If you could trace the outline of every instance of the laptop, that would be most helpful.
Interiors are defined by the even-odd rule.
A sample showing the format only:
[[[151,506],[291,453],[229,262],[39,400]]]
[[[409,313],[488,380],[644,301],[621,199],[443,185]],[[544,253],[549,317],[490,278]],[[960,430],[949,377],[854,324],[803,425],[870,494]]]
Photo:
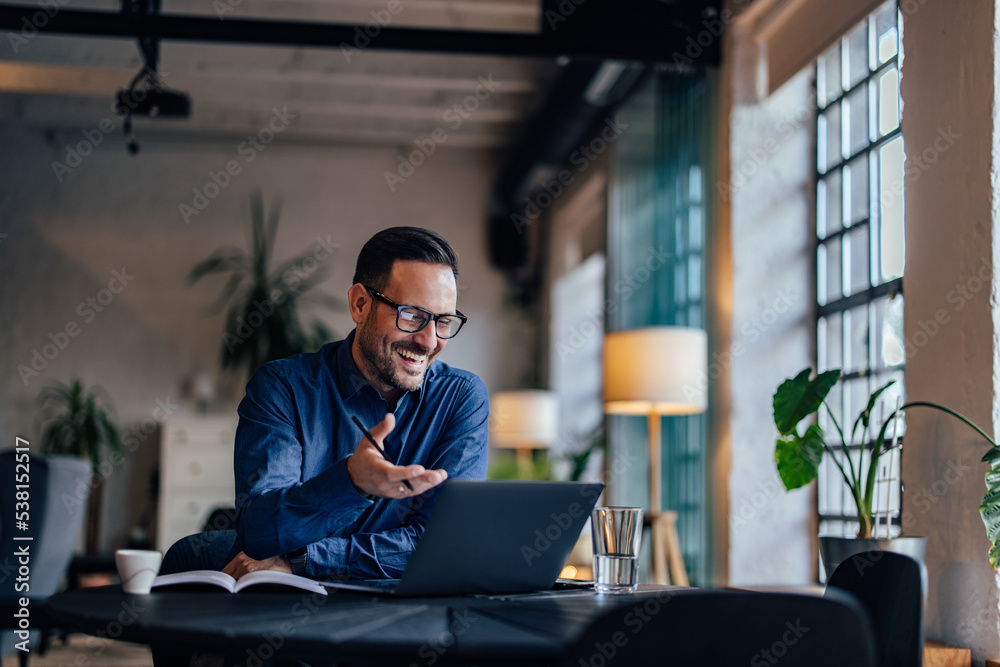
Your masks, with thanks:
[[[320,582],[328,588],[406,597],[475,594],[508,594],[552,589],[591,512],[604,488],[604,484],[572,482],[447,480],[443,485],[424,531],[400,579]]]

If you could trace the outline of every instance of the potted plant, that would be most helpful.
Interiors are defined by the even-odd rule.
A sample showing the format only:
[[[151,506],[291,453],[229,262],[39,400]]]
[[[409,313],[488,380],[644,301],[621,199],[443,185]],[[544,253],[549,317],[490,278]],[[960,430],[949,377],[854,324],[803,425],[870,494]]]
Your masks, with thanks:
[[[841,475],[854,502],[859,527],[856,539],[820,537],[826,572],[831,571],[842,558],[858,551],[880,548],[898,550],[919,556],[927,538],[885,541],[873,539],[875,481],[880,458],[894,446],[886,440],[889,427],[899,412],[916,407],[928,407],[950,414],[969,426],[990,443],[991,448],[981,459],[992,467],[986,475],[987,491],[979,510],[992,545],[989,555],[991,564],[996,569],[1000,555],[1000,450],[995,441],[978,426],[960,413],[936,403],[924,401],[914,401],[903,404],[880,425],[872,422],[872,413],[880,395],[895,382],[889,382],[872,392],[865,407],[856,418],[849,432],[845,432],[826,401],[827,395],[840,378],[841,370],[829,370],[812,377],[812,369],[806,368],[793,378],[786,379],[777,389],[773,397],[774,422],[779,432],[775,452],[775,461],[780,478],[787,490],[799,488],[816,479],[824,452],[828,453]],[[818,413],[824,406],[835,429],[843,452],[851,445],[859,446],[867,466],[855,464],[851,457],[837,454],[828,444],[827,435],[817,423],[811,423],[800,433],[799,426],[802,421]]]
[[[229,278],[212,310],[218,311],[227,306],[220,360],[222,371],[245,372],[247,379],[261,366],[268,361],[316,349],[332,338],[332,333],[318,321],[313,322],[309,330],[299,322],[299,309],[302,295],[322,281],[326,268],[321,261],[327,259],[331,251],[324,247],[320,253],[307,251],[272,268],[273,253],[280,213],[280,203],[273,204],[265,219],[263,200],[260,191],[255,191],[251,197],[251,217],[247,252],[232,245],[220,248],[194,267],[189,275],[189,281],[193,284],[209,274],[228,273]],[[324,297],[326,304],[336,307],[341,305],[338,301]]]
[[[81,381],[76,378],[68,386],[59,383],[43,388],[38,397],[40,408],[39,420],[43,424],[42,451],[48,454],[67,454],[88,460],[91,465],[90,493],[87,499],[87,524],[85,544],[86,553],[93,554],[98,551],[98,543],[102,485],[105,478],[100,469],[105,450],[109,450],[113,456],[121,456],[122,445],[119,431],[112,419],[113,407],[107,394],[99,385],[87,390]]]

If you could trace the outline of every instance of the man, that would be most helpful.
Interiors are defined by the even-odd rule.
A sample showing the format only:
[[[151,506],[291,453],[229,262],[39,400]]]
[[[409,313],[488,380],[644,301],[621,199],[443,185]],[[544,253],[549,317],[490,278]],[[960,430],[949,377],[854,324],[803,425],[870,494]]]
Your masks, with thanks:
[[[439,234],[419,228],[398,226],[376,233],[361,250],[348,294],[350,313],[357,328],[344,340],[327,344],[320,351],[271,362],[254,374],[240,407],[235,452],[238,554],[223,570],[237,577],[257,569],[279,569],[314,577],[393,578],[401,574],[423,529],[440,484],[449,477],[484,478],[486,474],[488,395],[480,378],[436,360],[450,339],[460,331],[466,319],[456,308],[458,267],[456,253]],[[357,417],[370,431],[379,448],[368,441],[351,417]]]

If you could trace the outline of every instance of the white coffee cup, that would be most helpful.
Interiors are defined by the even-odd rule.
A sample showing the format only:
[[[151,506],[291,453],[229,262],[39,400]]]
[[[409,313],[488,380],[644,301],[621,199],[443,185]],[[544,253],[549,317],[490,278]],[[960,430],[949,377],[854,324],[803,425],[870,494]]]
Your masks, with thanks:
[[[118,549],[115,554],[115,561],[124,592],[135,594],[149,594],[151,585],[157,575],[163,555],[158,551],[133,549]]]

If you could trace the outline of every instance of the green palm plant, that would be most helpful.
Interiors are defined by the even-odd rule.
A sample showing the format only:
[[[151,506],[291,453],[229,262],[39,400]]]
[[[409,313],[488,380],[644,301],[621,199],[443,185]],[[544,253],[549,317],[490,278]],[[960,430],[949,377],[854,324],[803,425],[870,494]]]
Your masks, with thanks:
[[[994,568],[1000,567],[1000,450],[993,438],[965,416],[943,405],[926,401],[911,401],[900,406],[880,426],[872,421],[872,412],[880,395],[895,382],[890,381],[872,393],[866,406],[857,417],[849,433],[845,433],[826,400],[826,396],[840,378],[841,370],[829,370],[812,377],[812,369],[806,368],[793,378],[786,379],[778,388],[773,397],[774,421],[779,433],[775,451],[775,460],[779,475],[787,491],[799,488],[816,479],[824,452],[828,453],[843,479],[856,506],[859,539],[872,537],[875,480],[880,458],[894,446],[886,441],[888,428],[898,414],[910,408],[925,407],[939,410],[956,418],[972,428],[990,444],[990,448],[981,460],[991,466],[985,477],[987,490],[979,509],[991,546],[988,559]],[[848,451],[848,444],[857,444],[868,461],[867,470],[860,460],[857,466],[850,456],[839,455],[832,449],[822,428],[816,423],[810,423],[801,434],[797,426],[804,420],[819,412],[824,407],[836,431],[843,452]]]
[[[68,454],[85,458],[91,462],[93,475],[98,475],[105,447],[115,454],[120,455],[122,446],[119,430],[112,420],[113,407],[107,393],[97,385],[88,391],[80,380],[76,379],[68,385],[59,383],[43,388],[39,395],[38,400],[41,410],[39,420],[44,426],[42,438],[42,449],[47,453]]]
[[[107,392],[97,385],[88,391],[80,380],[75,379],[68,385],[57,383],[42,389],[38,398],[40,409],[38,420],[42,425],[42,451],[49,454],[67,454],[81,457],[90,461],[92,469],[92,478],[88,499],[85,549],[88,554],[95,554],[98,549],[99,525],[102,484],[107,475],[100,472],[105,450],[110,450],[113,459],[121,457],[122,445],[120,433],[112,418],[114,409]]]
[[[321,282],[328,267],[321,265],[309,250],[272,268],[273,252],[280,215],[281,202],[273,203],[265,217],[262,194],[256,190],[251,197],[251,216],[247,251],[229,245],[218,249],[192,269],[188,277],[191,285],[210,274],[224,273],[229,277],[219,297],[210,308],[215,313],[226,307],[223,342],[220,354],[220,365],[223,370],[235,373],[245,372],[248,379],[260,366],[269,361],[316,349],[332,338],[332,334],[320,321],[314,321],[308,329],[301,324],[299,314],[302,295]],[[341,303],[327,297],[317,297],[320,301],[332,307],[339,307]]]

